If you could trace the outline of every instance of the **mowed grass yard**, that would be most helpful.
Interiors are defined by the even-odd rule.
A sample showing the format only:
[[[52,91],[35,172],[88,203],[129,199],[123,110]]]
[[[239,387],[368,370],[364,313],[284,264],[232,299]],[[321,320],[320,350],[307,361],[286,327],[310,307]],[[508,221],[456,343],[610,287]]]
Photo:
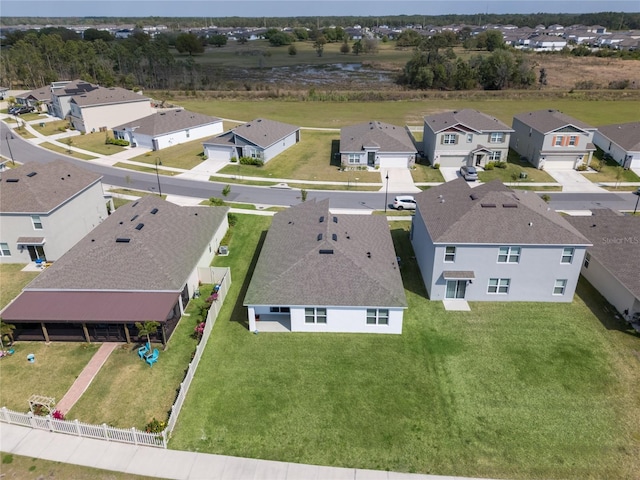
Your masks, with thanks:
[[[9,264],[2,263],[0,266],[0,309],[4,308],[11,300],[18,296],[22,289],[37,276],[39,272],[23,272],[22,270],[25,266],[25,264]]]
[[[408,223],[392,224],[392,234],[403,263],[402,272],[409,304],[402,336],[325,334],[250,334],[246,327],[246,309],[241,306],[256,256],[251,254],[262,241],[270,219],[239,215],[227,257],[217,258],[217,264],[231,266],[235,279],[198,370],[170,445],[177,449],[314,464],[451,475],[503,478],[638,478],[640,438],[640,380],[637,354],[640,341],[604,312],[598,296],[588,284],[581,282],[577,298],[570,304],[508,303],[473,303],[471,312],[445,312],[441,302],[428,302],[408,239]]]

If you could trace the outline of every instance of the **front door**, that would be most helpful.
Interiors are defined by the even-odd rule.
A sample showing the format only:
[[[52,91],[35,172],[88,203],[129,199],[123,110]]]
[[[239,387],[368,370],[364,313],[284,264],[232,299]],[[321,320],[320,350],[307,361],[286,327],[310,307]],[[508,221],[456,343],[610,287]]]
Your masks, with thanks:
[[[481,154],[476,154],[476,158],[475,163],[476,166],[480,166],[481,164],[483,155]]]
[[[34,261],[38,259],[42,259],[45,260],[45,255],[43,246],[39,245],[35,246],[30,244],[27,248],[30,255],[31,261]]]
[[[447,280],[446,293],[446,299],[464,299],[466,291],[466,286],[467,280]]]
[[[375,164],[375,152],[368,152],[368,166],[373,167]]]

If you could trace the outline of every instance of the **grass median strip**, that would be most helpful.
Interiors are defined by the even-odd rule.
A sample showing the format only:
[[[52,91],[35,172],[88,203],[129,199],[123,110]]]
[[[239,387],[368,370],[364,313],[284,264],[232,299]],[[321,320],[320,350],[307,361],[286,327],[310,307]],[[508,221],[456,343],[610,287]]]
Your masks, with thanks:
[[[91,160],[97,158],[97,157],[82,153],[71,150],[66,147],[59,146],[48,142],[45,142],[40,144],[41,147],[46,148],[52,151],[66,155],[72,156],[72,157],[84,160]]]

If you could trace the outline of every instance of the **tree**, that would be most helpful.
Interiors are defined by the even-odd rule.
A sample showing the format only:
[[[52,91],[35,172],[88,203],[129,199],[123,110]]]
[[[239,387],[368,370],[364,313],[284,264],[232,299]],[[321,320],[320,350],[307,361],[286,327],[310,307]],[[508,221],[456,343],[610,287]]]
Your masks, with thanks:
[[[84,31],[83,36],[83,40],[94,42],[92,41],[101,40],[108,42],[113,41],[115,38],[111,33],[105,30],[99,30],[95,28],[89,28]]]
[[[502,49],[506,47],[502,33],[498,30],[487,30],[477,35],[476,39],[477,41],[477,48],[484,49],[488,51],[492,52],[498,49]]]
[[[350,49],[346,39],[345,39],[340,48],[340,52],[343,54],[345,54],[349,53]]]
[[[355,55],[359,55],[364,49],[361,40],[356,40],[358,41],[355,41],[352,47],[352,50]]]
[[[187,53],[191,56],[195,53],[204,53],[204,48],[201,39],[194,34],[190,33],[182,33],[177,36],[176,41],[176,48],[179,53]]]
[[[303,189],[301,189],[301,198],[302,202],[306,202],[307,197],[308,193],[307,190]]]
[[[0,319],[0,349],[4,349],[3,341],[4,337],[8,337],[11,345],[14,342],[13,333],[16,327],[12,324],[8,324],[4,322]]]
[[[213,45],[219,48],[226,45],[228,40],[226,35],[216,34],[218,35],[212,35],[209,39],[209,44]]]
[[[324,49],[324,45],[328,42],[327,41],[324,36],[320,35],[316,40],[313,45],[316,52],[319,57],[323,56]]]
[[[547,75],[546,70],[545,68],[541,68],[539,72],[539,82],[540,86],[542,86],[547,85]]]
[[[295,56],[297,53],[297,49],[295,45],[293,44],[291,44],[288,49],[288,54],[291,56]]]
[[[222,191],[222,195],[225,197],[227,197],[231,191],[231,189],[230,185],[227,184],[223,189]]]
[[[396,43],[397,47],[414,47],[419,45],[423,37],[415,30],[411,29],[405,29],[398,37]]]
[[[150,335],[155,334],[158,330],[160,323],[156,321],[145,321],[144,323],[140,322],[136,322],[135,325],[138,330],[138,336],[147,336],[147,343],[150,344]]]

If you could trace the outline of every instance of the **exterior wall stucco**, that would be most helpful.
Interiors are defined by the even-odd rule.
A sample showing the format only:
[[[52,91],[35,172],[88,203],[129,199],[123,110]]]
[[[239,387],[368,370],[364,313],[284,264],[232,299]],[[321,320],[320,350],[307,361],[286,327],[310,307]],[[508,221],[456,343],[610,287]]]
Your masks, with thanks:
[[[631,155],[630,168],[640,168],[640,151],[629,151],[625,150],[617,144],[612,142],[601,133],[596,131],[593,140],[594,144],[607,153],[620,165],[624,165],[626,157]]]
[[[228,229],[228,216],[226,215],[221,223],[220,227],[216,230],[208,244],[187,280],[187,285],[189,296],[191,299],[198,288],[199,282],[198,268],[209,267],[218,251],[221,241]]]
[[[631,316],[640,310],[640,299],[636,297],[623,285],[606,269],[602,265],[597,259],[591,257],[588,268],[585,268],[583,262],[581,273],[604,297],[610,303],[621,313],[628,309]]]
[[[131,143],[143,148],[154,149],[154,137],[157,144],[157,149],[161,149],[191,141],[220,134],[223,130],[223,125],[221,121],[216,123],[209,124],[156,136],[138,133],[134,130],[127,129],[118,131],[120,135]]]
[[[263,160],[265,163],[276,156],[297,143],[299,136],[299,131],[294,132],[283,139],[275,143],[267,148],[263,150]]]
[[[72,103],[72,119],[76,128],[81,131],[86,132],[98,131],[101,127],[112,128],[120,124],[126,123],[153,114],[150,102],[145,99],[144,101],[128,102],[128,103],[80,107]]]
[[[435,247],[427,231],[418,207],[413,218],[411,230],[411,241],[415,255],[429,298],[431,298],[432,284],[431,279],[433,274]]]

